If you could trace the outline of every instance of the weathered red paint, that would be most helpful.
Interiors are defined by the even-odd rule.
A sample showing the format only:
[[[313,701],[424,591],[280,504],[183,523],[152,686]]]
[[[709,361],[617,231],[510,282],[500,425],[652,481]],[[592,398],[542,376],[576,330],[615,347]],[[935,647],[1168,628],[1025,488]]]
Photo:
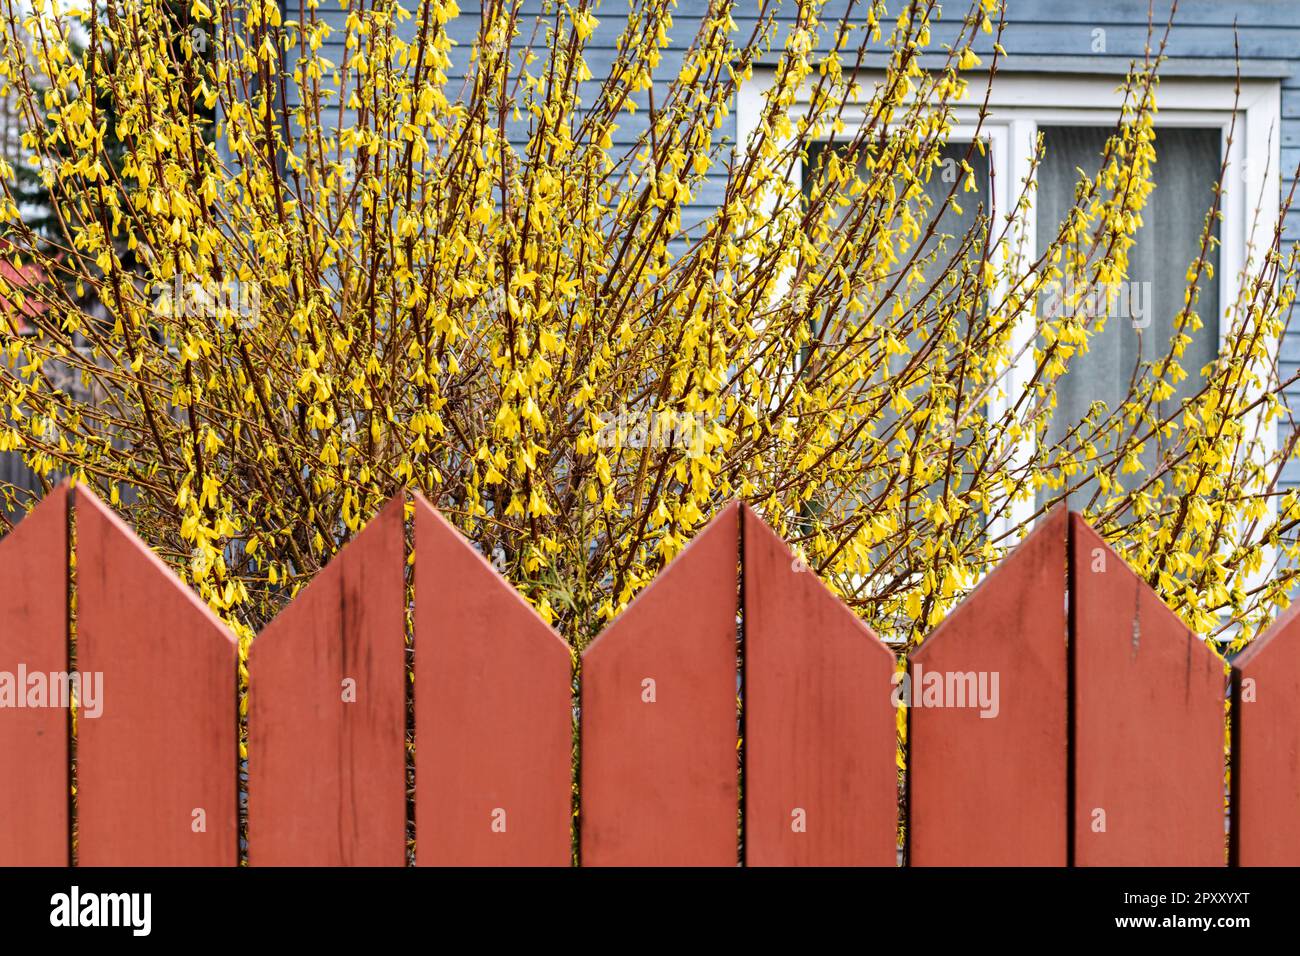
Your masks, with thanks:
[[[1062,866],[1067,862],[1067,622],[1065,609],[1067,514],[1062,508],[1049,514],[910,656],[910,698],[923,702],[925,673],[941,676],[973,673],[984,677],[991,696],[993,674],[998,675],[997,716],[982,717],[982,707],[912,707],[909,712],[909,862],[915,866]]]
[[[77,668],[82,673],[103,673],[102,715],[91,720],[79,706],[77,730],[78,814],[78,862],[84,866],[225,866],[237,863],[236,782],[237,728],[237,642],[233,635],[190,589],[183,585],[108,507],[79,485],[75,490],[77,622]]]
[[[572,860],[572,659],[567,645],[511,586],[420,495],[415,496],[415,655],[417,864],[440,866],[568,866]]]
[[[1083,866],[1222,866],[1225,862],[1224,815],[1224,731],[1225,669],[1222,661],[1196,637],[1078,515],[1072,515],[1072,572],[1075,752],[1075,864]]]
[[[583,865],[692,865],[735,866],[738,854],[737,711],[738,505],[725,508],[587,650],[583,656],[581,766],[581,852]]]
[[[808,573],[795,569],[789,549],[751,513],[726,509],[590,649],[583,660],[582,851],[585,864],[735,865],[737,848],[736,707],[737,552],[743,519],[746,640],[746,854],[751,865],[890,863],[893,843],[893,714],[889,707],[890,653]],[[911,672],[998,673],[997,718],[980,717],[980,707],[921,707],[911,710],[909,829],[913,865],[1063,864],[1069,833],[1080,865],[1223,865],[1223,667],[1081,519],[1053,513],[911,656]],[[231,865],[236,861],[236,642],[215,616],[89,491],[77,489],[78,669],[104,673],[103,717],[78,716],[79,858],[84,865]],[[401,864],[405,858],[404,500],[394,500],[258,639],[252,655],[250,849],[256,864]],[[569,858],[570,662],[566,646],[425,501],[415,503],[417,806],[420,863],[436,865],[565,864]],[[1300,863],[1300,615],[1289,612],[1235,662],[1234,819],[1236,856],[1242,865]],[[61,487],[0,543],[0,670],[67,670],[68,491]],[[0,865],[63,865],[69,850],[67,719],[57,708],[0,708],[0,757],[22,772],[0,776]],[[1068,556],[1073,631],[1067,656],[1065,594]],[[806,832],[790,829],[794,808],[805,810]],[[343,679],[356,680],[356,703],[345,702]]]
[[[1300,866],[1300,604],[1291,608],[1234,660],[1234,719],[1232,824],[1236,865],[1245,866]]]
[[[68,670],[68,484],[61,484],[0,541],[0,670],[18,679],[20,667],[30,674],[65,674]],[[69,797],[68,708],[51,706],[16,706],[18,698],[0,703],[0,800],[0,866],[66,866],[69,860]],[[27,688],[20,683],[12,691],[26,702]]]
[[[250,656],[249,743],[249,861],[250,865],[397,866],[405,865],[405,728],[406,722],[404,497],[394,497],[255,640]]]
[[[797,563],[788,546],[750,508],[743,508],[745,840],[746,865],[894,866],[896,861],[897,806],[896,723],[891,697],[895,655],[805,566]]]

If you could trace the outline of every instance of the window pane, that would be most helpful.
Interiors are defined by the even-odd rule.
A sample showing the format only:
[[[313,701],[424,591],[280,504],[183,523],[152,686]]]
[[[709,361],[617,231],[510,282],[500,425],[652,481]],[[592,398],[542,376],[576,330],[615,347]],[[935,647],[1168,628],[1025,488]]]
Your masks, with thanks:
[[[981,207],[986,216],[989,210],[989,161],[987,145],[983,153],[966,141],[942,144],[938,152],[940,160],[923,186],[923,194],[928,203],[919,198],[910,204],[910,211],[920,225],[922,236],[934,215],[939,214],[934,234],[920,249],[917,261],[934,256],[935,260],[920,270],[926,279],[918,294],[943,274],[965,235],[976,223]],[[824,169],[825,154],[831,147],[825,144],[815,144],[809,148],[803,183],[805,195],[809,193],[816,176]],[[966,177],[961,165],[964,159],[971,168],[976,190],[968,193],[964,187]],[[903,268],[912,259],[914,250],[910,248],[899,253],[902,261],[896,268]],[[977,237],[968,258],[978,258],[981,252],[982,234]],[[834,209],[831,223],[833,228],[843,220],[844,209]],[[960,214],[952,205],[942,208],[955,183],[953,199],[961,209]],[[862,163],[857,172],[864,180],[872,176]],[[834,147],[843,156],[844,148]]]
[[[890,276],[881,286],[882,295],[902,272],[904,279],[897,286],[906,298],[904,314],[898,319],[891,317],[895,297],[886,296],[882,306],[878,299],[866,301],[867,313],[875,312],[877,325],[890,329],[914,351],[935,332],[937,311],[950,307],[957,295],[954,285],[960,280],[963,269],[976,269],[982,255],[987,224],[978,228],[962,259],[965,265],[953,263],[968,232],[990,211],[989,156],[967,142],[946,143],[938,149],[939,161],[923,185],[922,195],[909,202],[909,212],[919,225],[918,243],[937,215],[933,234],[918,247],[900,248]],[[807,196],[817,175],[824,170],[826,145],[810,147],[802,185]],[[909,355],[893,355],[887,361],[892,374],[907,366]],[[843,225],[846,209],[832,206],[831,230]],[[913,262],[918,263],[922,280],[906,289]],[[975,190],[965,190],[966,175],[961,165],[964,159],[970,167]],[[968,317],[964,312],[956,317],[963,335]],[[862,163],[857,173],[865,180],[872,175]],[[935,294],[928,293],[934,282],[945,280]],[[833,316],[826,319],[833,324],[826,340],[835,340]],[[951,190],[960,214],[951,202],[944,207]]]
[[[955,309],[962,279],[981,268],[990,214],[989,146],[982,151],[967,141],[953,141],[938,148],[938,161],[922,185],[922,194],[909,201],[908,211],[919,226],[918,247],[899,248],[889,279],[882,284],[877,298],[866,300],[866,314],[876,313],[875,324],[882,332],[868,339],[868,346],[883,357],[885,328],[907,344],[910,353],[916,352],[942,328],[952,328],[959,343],[966,335],[970,314]],[[921,425],[907,425],[887,403],[871,425],[870,435],[885,442],[890,456],[895,455],[900,438]],[[969,486],[975,462],[968,455],[973,445],[972,436],[963,428],[952,459],[957,476],[951,487],[959,494]],[[824,173],[829,146],[810,147],[803,182],[806,197],[819,175]],[[922,279],[905,292],[902,315],[893,316],[894,298],[885,294],[896,278],[911,273],[915,262]],[[912,401],[923,402],[923,394],[934,386],[934,377],[923,368],[913,369],[905,392]],[[885,368],[891,376],[900,376],[910,363],[911,354],[895,354],[882,359],[872,385],[883,385]],[[834,207],[830,228],[862,228],[862,224],[846,221],[847,207]],[[830,346],[837,340],[836,316],[830,315],[821,337]],[[949,365],[955,370],[961,346],[951,341],[933,354],[950,351]],[[967,191],[963,160],[970,166],[974,190]],[[881,174],[870,172],[863,162],[857,172],[864,181]],[[866,496],[885,491],[884,481],[867,488]],[[865,315],[845,316],[846,323],[862,323]],[[930,489],[936,496],[943,490],[942,480]],[[921,243],[933,221],[934,233]],[[974,230],[968,247],[962,252],[963,243]],[[897,286],[903,291],[908,284],[905,277]],[[941,283],[934,293],[930,291],[935,282]],[[887,401],[888,391],[880,396]]]
[[[1130,255],[1128,281],[1103,308],[1100,298],[1091,313],[1101,310],[1107,317],[1100,332],[1091,324],[1088,351],[1071,357],[1069,370],[1056,385],[1057,409],[1048,432],[1050,441],[1056,442],[1084,417],[1093,401],[1102,401],[1113,411],[1124,399],[1139,362],[1158,362],[1168,354],[1176,317],[1183,308],[1188,267],[1198,258],[1204,220],[1213,203],[1213,187],[1219,175],[1221,134],[1218,129],[1158,128],[1155,137],[1154,190],[1149,194]],[[1112,127],[1043,127],[1045,154],[1040,167],[1037,195],[1038,254],[1045,252],[1073,201],[1079,168],[1094,176]],[[1207,257],[1216,279],[1202,279],[1196,311],[1204,327],[1188,334],[1192,340],[1178,361],[1187,376],[1167,399],[1153,405],[1153,414],[1163,418],[1175,414],[1183,399],[1197,393],[1204,384],[1200,369],[1217,357],[1219,302],[1217,249]],[[1158,437],[1148,441],[1142,459],[1149,472],[1126,476],[1126,487],[1137,487],[1163,455]],[[1070,498],[1077,507],[1087,504],[1096,487],[1091,482]]]

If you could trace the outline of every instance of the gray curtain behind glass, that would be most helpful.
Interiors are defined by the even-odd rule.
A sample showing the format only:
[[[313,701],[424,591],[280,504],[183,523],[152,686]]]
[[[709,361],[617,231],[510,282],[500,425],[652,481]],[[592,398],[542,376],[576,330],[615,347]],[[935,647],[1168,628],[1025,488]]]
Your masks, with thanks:
[[[1049,430],[1049,440],[1056,441],[1083,418],[1092,402],[1100,400],[1113,410],[1124,400],[1137,363],[1159,361],[1167,355],[1176,317],[1183,308],[1187,269],[1198,257],[1205,217],[1213,203],[1212,191],[1219,174],[1221,134],[1217,129],[1157,128],[1155,144],[1154,189],[1149,195],[1130,255],[1128,283],[1109,308],[1103,331],[1090,333],[1088,353],[1076,353],[1056,388],[1057,408]],[[1042,127],[1046,152],[1039,170],[1037,194],[1038,254],[1044,253],[1074,199],[1079,167],[1092,176],[1097,172],[1110,127]],[[1218,353],[1218,255],[1213,250],[1208,257],[1216,278],[1202,280],[1196,311],[1203,324],[1179,360],[1188,377],[1153,411],[1160,416],[1175,414],[1183,399],[1196,393],[1204,385],[1200,370]],[[1158,438],[1147,442],[1142,462],[1150,470],[1162,455]],[[1081,507],[1091,498],[1096,485],[1091,482],[1070,498]],[[1127,487],[1136,487],[1147,473],[1120,476]]]

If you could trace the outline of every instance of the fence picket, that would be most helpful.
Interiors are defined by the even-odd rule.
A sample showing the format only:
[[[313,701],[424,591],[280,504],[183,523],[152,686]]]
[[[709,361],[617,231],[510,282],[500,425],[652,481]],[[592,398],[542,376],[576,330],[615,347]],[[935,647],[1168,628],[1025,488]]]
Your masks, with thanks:
[[[420,495],[415,496],[415,656],[417,861],[422,865],[481,866],[571,864],[572,779],[572,661],[567,645],[499,574]]]
[[[986,866],[1065,865],[1067,850],[1067,670],[1065,601],[1067,514],[1062,508],[1049,514],[910,656],[909,697],[922,704],[909,709],[909,858],[911,865]],[[926,673],[949,685],[949,675],[975,674],[990,690],[997,674],[996,715],[982,707],[925,706]]]
[[[1072,654],[1074,661],[1075,865],[1221,866],[1225,863],[1224,798],[1224,669],[1222,661],[1207,648],[1079,515],[1072,515]]]
[[[735,866],[738,857],[737,706],[737,646],[739,511],[735,504],[727,506],[590,646],[583,656],[581,767],[581,852],[583,865],[692,865]]]
[[[77,759],[78,787],[78,862],[85,866],[228,866],[237,863],[236,757],[237,753],[236,683],[237,641],[224,625],[111,510],[81,485],[74,497],[77,565],[77,666],[82,675],[102,674],[102,714],[94,718],[87,716],[85,694],[78,708]]]
[[[1233,661],[1233,721],[1232,819],[1235,864],[1242,866],[1300,866],[1300,605],[1290,609]]]
[[[895,656],[809,569],[797,563],[787,544],[747,506],[743,512],[745,836],[746,863],[755,866],[820,865],[895,865],[897,821],[896,721],[890,695]]]
[[[406,724],[404,496],[398,494],[330,562],[254,642],[250,657],[249,740],[249,861],[251,865],[336,865],[403,866],[406,860],[405,733]]]
[[[27,685],[19,674],[60,674],[68,672],[68,484],[61,484],[0,541],[0,669],[14,681],[7,693],[0,692],[0,760],[9,770],[0,774],[0,866],[65,866],[69,859],[69,790],[68,707],[60,706],[26,707]]]

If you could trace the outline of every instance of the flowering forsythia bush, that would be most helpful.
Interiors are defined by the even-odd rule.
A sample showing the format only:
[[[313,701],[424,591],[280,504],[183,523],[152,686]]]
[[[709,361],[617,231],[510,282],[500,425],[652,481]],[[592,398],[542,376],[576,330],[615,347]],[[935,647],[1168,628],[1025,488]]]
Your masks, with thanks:
[[[1194,397],[1169,410],[1191,333],[1221,317],[1198,314],[1199,290],[1214,280],[1215,202],[1166,353],[1136,369],[1126,400],[1052,430],[1056,384],[1104,321],[1069,307],[1041,316],[1041,294],[1054,283],[1078,298],[1121,281],[1151,187],[1161,34],[1124,82],[1124,106],[1096,168],[1081,171],[1074,204],[1042,256],[1024,241],[1032,183],[1011,183],[1012,208],[992,209],[973,181],[974,144],[938,208],[926,196],[963,105],[976,114],[1004,52],[977,57],[971,45],[981,33],[1000,37],[1004,11],[992,0],[947,15],[961,23],[955,45],[932,42],[936,4],[859,2],[842,22],[822,20],[820,0],[744,5],[715,0],[693,38],[676,36],[675,75],[660,65],[674,31],[669,0],[632,0],[616,49],[594,77],[586,48],[604,13],[585,0],[543,2],[541,15],[523,15],[520,0],[484,0],[472,44],[454,44],[448,30],[461,14],[452,0],[348,4],[341,37],[307,0],[292,19],[270,0],[110,0],[78,13],[50,0],[5,1],[0,79],[24,126],[20,163],[37,172],[53,214],[44,232],[25,224],[13,163],[4,164],[3,257],[31,281],[0,280],[0,451],[16,453],[46,482],[68,473],[109,495],[141,534],[247,639],[401,487],[419,488],[580,648],[731,498],[750,501],[880,634],[918,641],[1049,507],[1069,497],[1196,631],[1248,638],[1274,615],[1294,577],[1300,503],[1278,483],[1295,436],[1266,441],[1287,417],[1274,355],[1294,302],[1297,259],[1276,234],[1255,236],[1222,352]],[[723,134],[740,86],[761,61],[776,66],[752,134],[739,144]],[[927,244],[939,208],[975,210],[966,233]],[[790,172],[798,160],[818,169],[805,188]]]

